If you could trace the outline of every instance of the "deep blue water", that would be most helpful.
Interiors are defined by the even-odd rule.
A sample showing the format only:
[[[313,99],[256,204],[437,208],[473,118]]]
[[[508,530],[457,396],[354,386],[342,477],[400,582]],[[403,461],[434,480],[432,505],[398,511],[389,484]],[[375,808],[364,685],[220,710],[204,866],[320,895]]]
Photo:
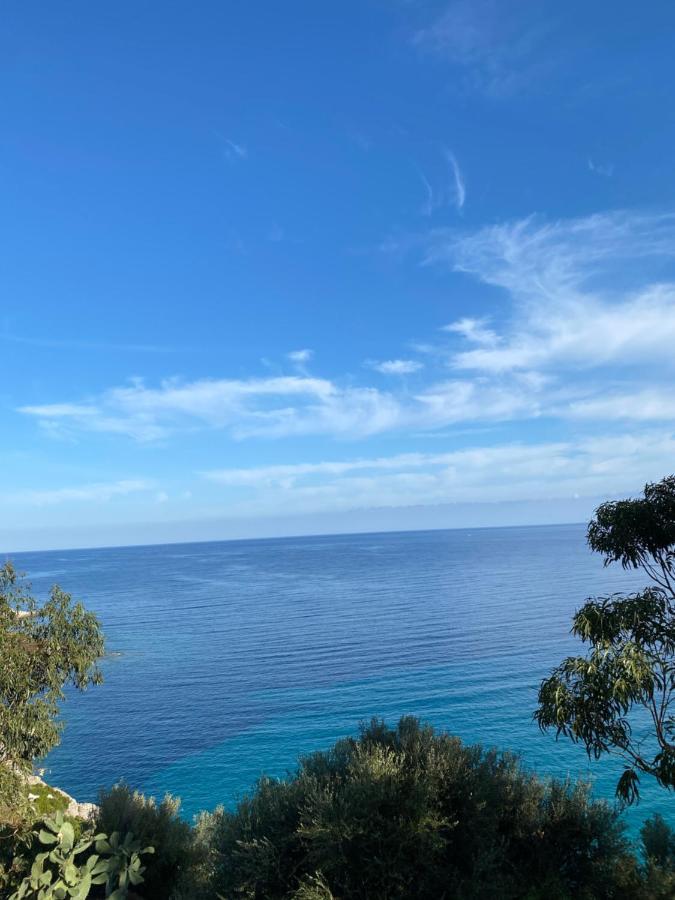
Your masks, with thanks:
[[[603,564],[586,549],[583,525],[320,537],[15,554],[14,563],[28,574],[38,596],[56,582],[101,616],[110,652],[104,663],[105,684],[82,695],[70,694],[63,711],[67,725],[62,743],[47,759],[51,780],[82,800],[95,800],[99,788],[123,779],[146,792],[179,794],[186,814],[232,802],[264,772],[278,776],[292,768],[299,753],[328,746],[375,714],[392,723],[411,712],[470,741],[513,750],[541,774],[592,777],[596,795],[612,799],[618,767],[607,760],[590,766],[583,749],[539,733],[532,720],[539,680],[578,644],[568,635],[572,613],[587,597],[642,585],[643,578]],[[672,797],[643,778],[642,803],[627,814],[632,828],[656,809],[673,822]]]

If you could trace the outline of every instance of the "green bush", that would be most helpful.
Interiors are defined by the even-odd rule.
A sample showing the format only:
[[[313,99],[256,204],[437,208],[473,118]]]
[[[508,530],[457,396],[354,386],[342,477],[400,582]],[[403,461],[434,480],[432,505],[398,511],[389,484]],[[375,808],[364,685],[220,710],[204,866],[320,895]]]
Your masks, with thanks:
[[[283,782],[263,777],[253,794],[243,799],[232,813],[221,808],[198,818],[196,836],[205,854],[193,892],[194,897],[303,898],[450,898],[625,898],[671,896],[646,892],[645,879],[625,836],[618,815],[605,803],[590,800],[586,786],[544,782],[522,770],[514,756],[464,745],[458,740],[405,717],[394,730],[375,720],[357,738],[339,741],[331,750],[302,758],[297,774]]]
[[[19,836],[14,844],[16,865],[0,879],[4,897],[14,887],[9,900],[83,900],[96,897],[105,897],[111,900],[127,900],[131,888],[143,883],[144,857],[154,852],[152,847],[142,847],[130,832],[121,837],[116,831],[110,835],[85,831],[78,837],[73,822],[58,811]]]
[[[118,784],[110,790],[102,792],[99,799],[99,809],[96,819],[96,829],[105,832],[132,832],[143,845],[153,846],[156,852],[154,856],[146,860],[145,882],[137,890],[139,895],[150,900],[166,900],[174,894],[179,897],[180,883],[197,862],[196,849],[192,827],[179,817],[180,801],[167,794],[159,804],[153,799],[131,790],[126,784]]]
[[[668,825],[660,814],[656,813],[645,822],[640,832],[645,856],[659,866],[663,868],[671,868],[675,866],[675,832]]]
[[[660,814],[657,813],[645,821],[640,833],[646,864],[645,868],[648,896],[675,898],[675,831],[668,825]]]
[[[640,863],[624,833],[620,814],[604,802],[591,801],[586,785],[543,781],[522,769],[514,756],[469,746],[406,717],[394,729],[374,720],[355,738],[338,741],[330,750],[302,758],[297,772],[282,782],[264,777],[235,810],[200,814],[194,828],[179,818],[179,802],[168,795],[160,804],[121,785],[101,795],[97,820],[70,839],[54,848],[75,856],[76,873],[52,859],[50,868],[74,880],[92,875],[91,898],[102,895],[103,887],[93,882],[96,863],[87,861],[98,845],[85,846],[96,831],[134,835],[128,854],[112,852],[115,888],[122,872],[134,872],[133,897],[155,900],[229,900],[240,898],[315,900],[391,900],[409,898],[561,900],[603,898],[622,900],[673,900],[675,896],[675,834],[658,814],[646,822],[641,832],[645,861]],[[43,848],[37,825],[13,836],[14,862],[6,851],[4,873],[0,858],[0,897],[6,897],[23,883]],[[142,857],[142,869],[131,870],[132,857],[143,847],[156,847],[156,854]],[[111,855],[101,843],[102,859]]]

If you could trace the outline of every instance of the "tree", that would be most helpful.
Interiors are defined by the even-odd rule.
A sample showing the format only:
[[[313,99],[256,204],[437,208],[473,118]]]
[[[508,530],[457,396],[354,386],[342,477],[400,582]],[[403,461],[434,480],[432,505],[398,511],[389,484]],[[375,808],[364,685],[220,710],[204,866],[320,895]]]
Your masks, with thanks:
[[[68,683],[81,690],[102,680],[97,664],[104,651],[104,642],[97,617],[57,587],[53,588],[46,603],[41,607],[22,584],[11,564],[5,564],[0,571],[0,817],[11,812],[19,801],[24,774],[30,771],[34,759],[46,755],[58,742],[62,725],[57,719],[60,703],[64,698],[64,688]]]
[[[331,749],[302,758],[297,772],[284,780],[265,778],[231,811],[222,808],[199,816],[196,841],[204,848],[204,872],[183,895],[192,900],[231,897],[295,898],[299,900],[362,900],[366,898],[520,898],[657,898],[671,894],[643,891],[643,879],[618,815],[607,803],[590,800],[587,786],[544,781],[522,769],[515,756],[464,744],[407,716],[394,729],[375,719],[361,729],[360,736],[339,741]]]
[[[574,617],[572,632],[590,647],[586,656],[567,657],[541,685],[535,718],[542,730],[555,729],[557,734],[584,744],[589,755],[598,758],[605,754],[619,755],[626,765],[616,787],[617,798],[629,805],[639,799],[640,774],[652,776],[666,789],[675,788],[675,721],[673,699],[675,687],[675,475],[645,486],[643,497],[601,504],[588,528],[587,539],[592,550],[604,556],[605,565],[619,561],[624,569],[642,569],[652,583],[641,591],[628,595],[617,594],[588,600]]]
[[[659,866],[675,872],[675,833],[658,812],[646,820],[640,831],[645,856]]]

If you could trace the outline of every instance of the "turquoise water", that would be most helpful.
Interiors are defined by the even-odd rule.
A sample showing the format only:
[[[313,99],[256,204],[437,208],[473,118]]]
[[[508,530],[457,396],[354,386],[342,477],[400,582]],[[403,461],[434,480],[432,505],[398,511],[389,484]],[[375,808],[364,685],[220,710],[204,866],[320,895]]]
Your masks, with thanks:
[[[107,636],[109,655],[104,664],[105,684],[82,695],[70,695],[63,712],[67,725],[62,744],[47,759],[50,778],[81,800],[95,800],[99,788],[123,779],[146,792],[180,794],[186,816],[221,803],[232,804],[264,772],[279,776],[292,768],[299,753],[326,747],[373,715],[395,722],[402,714],[415,714],[470,741],[517,751],[540,774],[592,778],[596,795],[611,799],[619,767],[606,761],[591,765],[582,749],[540,733],[531,720],[540,679],[577,644],[568,633],[572,614],[587,596],[637,587],[644,579],[616,568],[607,569],[586,549],[582,525],[339,536],[19,554],[13,558],[42,596],[55,581],[99,614]],[[657,809],[673,823],[672,796],[644,779],[642,803],[627,814],[632,828]]]

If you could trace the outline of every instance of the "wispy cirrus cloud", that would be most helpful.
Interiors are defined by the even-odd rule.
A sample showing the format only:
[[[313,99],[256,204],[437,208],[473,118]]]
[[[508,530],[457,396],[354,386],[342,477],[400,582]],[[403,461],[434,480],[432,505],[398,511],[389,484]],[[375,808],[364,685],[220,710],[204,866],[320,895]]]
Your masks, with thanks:
[[[423,365],[421,362],[409,359],[391,359],[393,360],[375,361],[368,362],[369,367],[378,372],[385,375],[401,375],[412,374],[422,369]]]
[[[413,391],[404,380],[391,382],[387,389],[356,381],[351,375],[327,380],[306,371],[312,352],[302,348],[286,355],[296,371],[294,375],[242,378],[166,379],[154,385],[138,380],[87,398],[23,406],[20,410],[54,433],[78,434],[94,432],[126,435],[138,441],[159,441],[184,430],[221,429],[235,439],[322,435],[357,440],[388,432],[428,432],[452,426],[546,419],[672,421],[672,407],[666,396],[675,366],[675,279],[667,280],[675,262],[675,220],[673,216],[619,212],[554,222],[531,218],[467,232],[437,228],[418,240],[417,247],[424,246],[424,264],[441,266],[499,290],[499,304],[490,318],[465,314],[442,328],[443,338],[427,342],[424,369],[416,359],[393,357],[368,364],[382,375],[418,374]],[[629,368],[632,373],[630,391],[617,387]]]
[[[675,281],[647,282],[649,270],[663,273],[663,264],[675,259],[675,217],[668,215],[642,215],[618,212],[565,221],[545,222],[533,218],[486,228],[465,236],[441,230],[430,234],[425,260],[426,264],[443,264],[505,291],[509,301],[503,331],[490,330],[489,336],[477,329],[469,318],[449,326],[475,347],[454,353],[452,368],[495,374],[521,369],[547,369],[569,365],[593,368],[614,364],[655,363],[671,364],[675,332]]]
[[[430,181],[420,169],[418,169],[418,174],[423,186],[425,194],[425,199],[421,209],[421,214],[430,217],[442,204],[442,199],[434,190]]]
[[[307,374],[307,367],[314,355],[314,351],[308,348],[304,348],[290,352],[286,354],[287,359],[292,363],[296,370],[302,374]]]
[[[448,4],[440,15],[413,34],[412,43],[421,52],[430,54],[454,67],[460,75],[460,85],[463,90],[480,93],[495,98],[507,97],[536,84],[536,77],[551,67],[551,53],[543,54],[544,44],[552,29],[551,23],[537,18],[534,5],[499,4],[496,0],[455,0]]]
[[[572,417],[594,421],[604,421],[631,420],[637,422],[666,422],[675,421],[675,397],[670,387],[647,387],[649,388],[627,390],[623,392],[610,392],[597,396],[572,402],[569,406],[568,413]]]
[[[41,490],[28,490],[6,493],[1,498],[4,502],[26,504],[39,507],[56,505],[64,503],[104,503],[119,497],[125,497],[132,494],[149,492],[155,488],[154,483],[143,479],[129,479],[107,483],[103,482],[89,483],[83,485]]]
[[[226,430],[236,439],[259,437],[274,438],[313,434],[355,439],[407,428],[432,429],[460,422],[501,421],[516,417],[538,415],[538,400],[531,384],[516,376],[509,384],[495,385],[458,379],[436,382],[413,395],[369,387],[342,386],[329,380],[298,375],[263,379],[180,381],[173,379],[152,388],[140,382],[110,390],[82,404],[60,403],[21,407],[19,412],[37,419],[52,432],[76,433],[91,432],[123,434],[142,442],[166,439],[176,432],[206,428]]]
[[[614,165],[611,163],[598,163],[589,157],[587,161],[588,170],[596,174],[609,179],[614,173]]]
[[[236,514],[275,514],[291,507],[297,511],[342,510],[376,506],[399,506],[438,503],[487,502],[519,500],[539,500],[554,497],[597,496],[625,491],[651,477],[658,478],[671,467],[675,446],[675,438],[671,432],[650,433],[648,443],[641,434],[610,435],[574,442],[517,443],[474,447],[441,454],[412,453],[381,457],[285,465],[216,469],[201,473],[209,482],[220,485],[228,497],[228,508]]]
[[[496,346],[500,340],[499,335],[492,329],[487,327],[487,320],[484,318],[464,317],[442,327],[443,331],[460,335],[472,343],[490,347]]]
[[[248,159],[248,149],[244,144],[236,142],[228,138],[224,138],[223,141],[226,159],[231,162],[242,161]]]
[[[335,393],[335,387],[325,379],[296,376],[243,379],[203,379],[186,382],[176,379],[167,379],[157,387],[148,387],[141,379],[105,392],[92,401],[81,404],[51,404],[21,407],[20,412],[53,424],[93,431],[123,433],[142,441],[156,440],[167,436],[178,428],[194,427],[199,424],[217,427],[254,426],[257,421],[268,420],[272,417],[283,418],[288,409],[288,405],[270,408],[269,401],[294,398],[296,402],[328,403]]]
[[[421,169],[417,170],[425,192],[425,200],[421,209],[422,214],[429,217],[438,211],[451,205],[460,213],[465,205],[467,195],[465,180],[457,158],[451,150],[444,148],[443,155],[449,169],[449,179],[445,176],[443,180],[437,179],[439,186],[434,186]]]
[[[466,199],[466,188],[463,174],[459,166],[459,164],[454,154],[450,151],[446,150],[446,157],[450,166],[453,180],[452,187],[452,192],[454,204],[459,212],[463,209]]]

